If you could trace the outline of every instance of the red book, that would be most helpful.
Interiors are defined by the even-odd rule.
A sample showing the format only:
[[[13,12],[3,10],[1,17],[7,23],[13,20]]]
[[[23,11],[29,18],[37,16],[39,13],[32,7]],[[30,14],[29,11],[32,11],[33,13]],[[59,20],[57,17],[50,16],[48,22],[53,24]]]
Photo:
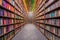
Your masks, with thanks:
[[[4,16],[7,17],[7,11],[4,10]]]
[[[9,4],[8,3],[6,8],[8,9],[9,8]]]
[[[8,17],[10,17],[10,12],[8,12]]]
[[[9,24],[12,24],[12,19],[9,19]]]
[[[12,13],[10,13],[10,17],[13,18],[12,15]]]

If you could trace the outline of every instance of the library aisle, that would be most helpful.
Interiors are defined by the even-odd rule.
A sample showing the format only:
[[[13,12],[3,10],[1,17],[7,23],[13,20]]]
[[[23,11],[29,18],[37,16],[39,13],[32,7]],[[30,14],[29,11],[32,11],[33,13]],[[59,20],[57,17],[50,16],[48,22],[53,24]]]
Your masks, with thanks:
[[[60,40],[60,0],[0,0],[0,40]]]
[[[38,30],[34,24],[27,24],[23,27],[25,28],[21,28],[23,29],[11,40],[47,40],[44,35],[43,36],[39,30]]]

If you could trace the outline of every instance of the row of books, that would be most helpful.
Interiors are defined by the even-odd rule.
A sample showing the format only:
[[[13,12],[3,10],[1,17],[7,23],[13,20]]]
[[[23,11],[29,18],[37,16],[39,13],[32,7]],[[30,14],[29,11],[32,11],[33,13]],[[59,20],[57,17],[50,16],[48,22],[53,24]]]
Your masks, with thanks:
[[[44,3],[44,6],[40,9],[38,13],[42,11],[43,9],[44,11],[44,7],[45,8],[55,1],[56,0],[48,0],[48,1],[43,3],[42,6]],[[47,0],[45,0],[45,1],[46,1]]]
[[[51,33],[47,31],[46,30],[44,34],[51,40],[60,40],[60,38],[58,37],[57,37]]]
[[[57,27],[60,27],[60,8],[59,10],[60,4],[60,0],[48,0],[39,11],[38,10],[37,13],[38,15],[38,12],[40,12],[38,16],[37,14],[36,17],[36,19],[35,17],[37,25],[41,26],[40,27],[41,32],[49,38],[47,39],[54,40],[60,40],[60,28]],[[54,1],[55,1],[55,2],[54,3]],[[42,3],[43,3],[43,2],[42,1]],[[48,7],[47,8],[47,6],[48,6]],[[44,9],[45,8],[47,9]],[[42,10],[43,10],[43,11],[42,12]]]
[[[56,10],[52,12],[51,12],[40,17],[39,18],[39,19],[43,19],[46,18],[44,19],[49,18],[53,18],[60,17],[60,10]],[[44,13],[39,13],[42,15]]]
[[[16,14],[20,15],[20,12],[14,8],[14,7],[9,4],[4,0],[0,1],[3,3],[1,4],[0,5],[9,10],[16,13]],[[13,6],[14,2],[13,0],[9,0],[7,1],[11,1],[11,2]],[[16,6],[17,6],[17,5],[16,4]],[[18,9],[19,9],[19,8],[18,7]]]
[[[60,31],[60,29],[56,28],[56,27],[47,26],[47,25],[44,27],[44,30],[42,26],[44,26],[43,24],[41,24],[42,26],[39,27],[42,27],[42,28],[40,28],[40,30],[42,33],[45,34],[50,40],[57,40],[58,39],[58,40],[60,40],[60,38],[58,37],[56,35],[60,36],[60,32],[59,31]],[[50,31],[49,33],[48,31]],[[51,34],[50,32],[52,32]],[[52,34],[53,32],[54,34]],[[56,34],[56,35],[53,35]],[[57,39],[54,38],[57,38]],[[47,29],[45,30],[45,29]],[[48,30],[48,31],[47,31]],[[55,36],[55,37],[54,36]]]
[[[3,37],[0,37],[0,40],[11,40],[8,38],[12,38],[14,35],[14,31],[11,31],[11,32]]]
[[[24,20],[20,20],[16,19],[17,20],[11,19],[6,19],[0,18],[0,26],[12,24],[24,22]]]
[[[20,19],[21,17],[17,15],[6,11],[7,10],[0,9],[0,16],[3,17],[15,18]]]
[[[46,9],[40,13],[38,11],[39,15],[38,16],[45,14],[48,12],[49,12],[58,8],[59,6],[60,8],[60,1],[57,1],[57,2],[50,6]],[[47,5],[47,2],[42,8],[41,10],[42,10],[46,7],[44,6]],[[50,2],[54,2],[56,0],[53,0]],[[48,6],[50,4],[52,4],[48,2]],[[49,0],[49,1],[50,1],[51,0]],[[54,8],[53,9],[53,7],[54,7]]]
[[[6,19],[0,18],[0,26],[12,24],[14,24],[14,19]]]
[[[24,22],[24,20],[20,20],[20,19],[25,19],[23,17],[20,16],[23,15],[19,11],[22,11],[17,7],[17,5],[15,4],[14,0],[0,0],[0,5],[1,7],[5,7],[3,9],[2,8],[0,8],[0,25],[1,27],[0,27],[0,40],[11,40],[11,39],[15,35],[15,33],[17,33],[17,31],[20,29],[21,25],[23,25]],[[7,9],[6,11],[5,9]],[[21,23],[22,21],[23,23]],[[10,10],[10,11],[7,10]],[[13,6],[12,6],[13,5]],[[11,11],[11,12],[10,11]],[[13,31],[14,30],[14,31]]]
[[[60,38],[59,38],[60,34],[59,30],[60,32],[60,29],[55,27],[49,26],[43,24],[39,24],[40,28],[39,27],[40,30],[43,34],[44,35],[50,40],[60,40]],[[56,35],[57,35],[58,35],[57,37]],[[38,26],[38,23],[37,24]]]
[[[48,18],[59,17],[60,15],[60,10],[56,10],[58,11],[54,11],[48,14],[46,14],[46,18]]]
[[[46,9],[42,12],[41,11],[42,14],[40,15],[45,14],[46,14],[46,13],[56,9],[60,7],[60,1],[58,1]],[[54,8],[53,9],[53,7],[54,7]],[[45,13],[44,14],[44,12],[45,12]]]
[[[46,0],[45,0],[43,1],[42,1],[38,9],[37,8],[37,12],[38,10],[37,15],[43,8],[40,7],[45,7],[43,5],[45,4]],[[40,8],[41,10],[39,10]]]
[[[50,11],[54,10],[60,7],[60,0],[58,1],[46,9],[45,12],[46,13]],[[54,7],[54,8],[53,9],[53,7]]]
[[[48,24],[53,25],[60,26],[60,19],[48,19],[50,20],[45,20],[45,23]]]
[[[14,29],[14,25],[9,25],[11,26],[0,27],[0,36],[4,35],[9,32],[13,30]]]

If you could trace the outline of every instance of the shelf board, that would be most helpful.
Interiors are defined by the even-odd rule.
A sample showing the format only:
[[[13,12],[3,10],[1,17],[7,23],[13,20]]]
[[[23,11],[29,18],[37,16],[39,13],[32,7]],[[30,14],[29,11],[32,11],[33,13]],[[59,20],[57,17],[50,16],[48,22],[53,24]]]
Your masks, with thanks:
[[[44,23],[36,22],[37,23],[49,26],[53,27],[60,28],[60,26],[52,25],[53,24],[48,24]]]

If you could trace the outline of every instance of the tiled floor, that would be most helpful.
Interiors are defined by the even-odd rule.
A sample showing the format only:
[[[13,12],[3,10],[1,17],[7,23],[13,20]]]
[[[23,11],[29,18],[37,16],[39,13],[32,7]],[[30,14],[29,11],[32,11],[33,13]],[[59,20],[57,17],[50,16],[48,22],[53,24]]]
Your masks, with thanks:
[[[47,40],[44,35],[43,36],[39,30],[38,30],[34,24],[26,24],[22,30],[11,40]]]

